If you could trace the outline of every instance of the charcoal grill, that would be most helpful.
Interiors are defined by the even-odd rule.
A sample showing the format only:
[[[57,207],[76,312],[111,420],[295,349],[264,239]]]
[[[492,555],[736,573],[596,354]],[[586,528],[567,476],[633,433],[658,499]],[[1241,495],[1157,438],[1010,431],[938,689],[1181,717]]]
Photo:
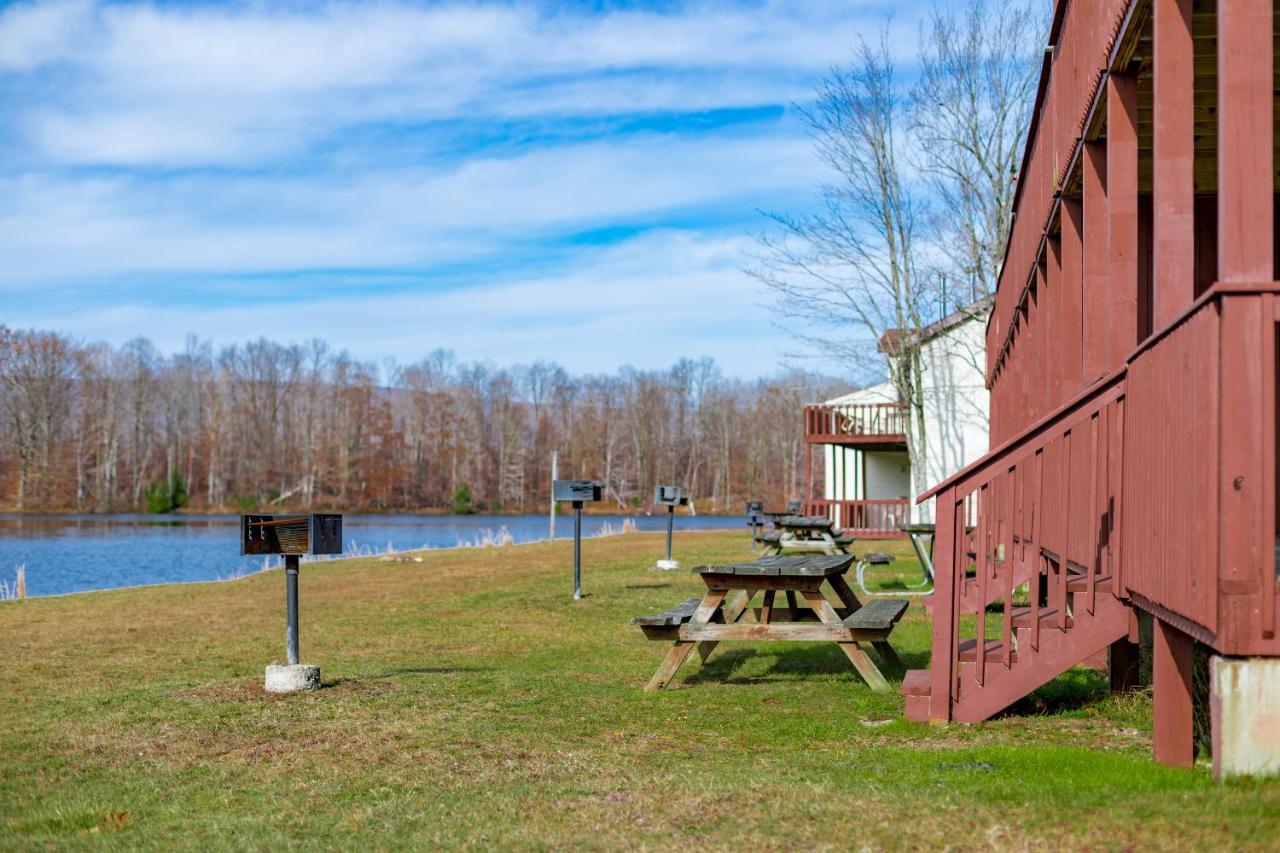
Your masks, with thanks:
[[[751,546],[752,550],[756,550],[759,533],[759,528],[762,526],[764,517],[764,505],[763,501],[753,500],[746,502],[746,509],[747,523],[751,528],[752,532],[751,541]]]
[[[657,505],[666,505],[668,513],[668,520],[666,542],[666,558],[658,567],[665,569],[671,569],[678,568],[678,564],[672,558],[672,545],[674,522],[674,514],[677,506],[685,506],[690,502],[684,493],[683,487],[676,485],[660,485],[656,487],[654,500]]]
[[[599,501],[602,497],[602,486],[597,482],[589,480],[553,480],[552,497],[554,501],[570,501],[575,512],[574,547],[574,599],[578,601],[581,597],[581,520],[583,504],[588,501]]]
[[[288,664],[292,666],[299,664],[298,619],[298,577],[301,555],[330,555],[342,553],[342,516],[338,514],[250,514],[241,516],[241,554],[252,556],[282,555],[285,559],[286,599],[286,652]]]

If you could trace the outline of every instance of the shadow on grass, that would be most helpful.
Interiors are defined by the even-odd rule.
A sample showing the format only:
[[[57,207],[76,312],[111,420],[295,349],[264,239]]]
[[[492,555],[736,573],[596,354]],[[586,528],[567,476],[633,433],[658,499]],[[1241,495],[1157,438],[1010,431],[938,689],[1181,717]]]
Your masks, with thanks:
[[[717,650],[702,667],[685,677],[684,682],[689,685],[716,683],[749,684],[769,683],[777,680],[807,676],[852,673],[857,674],[850,661],[835,644],[822,644],[808,647],[794,648],[779,651],[766,648],[736,648],[722,651]],[[903,666],[894,665],[880,658],[868,642],[865,647],[886,679],[896,683],[902,679],[906,669],[917,668],[927,663],[927,654],[900,654]],[[772,664],[763,673],[748,675],[734,675],[737,670],[756,658],[772,659]]]
[[[671,583],[649,583],[645,584],[629,584],[624,586],[625,589],[630,590],[640,590],[663,589],[667,589],[673,586]]]
[[[1108,678],[1105,672],[1077,667],[1061,675],[1012,705],[1000,714],[998,718],[1034,715],[1049,715],[1072,712],[1094,704],[1106,698],[1109,692]]]
[[[485,667],[461,666],[456,667],[448,666],[439,666],[435,667],[407,667],[390,670],[372,677],[380,679],[390,679],[406,675],[445,675],[487,672],[492,670]],[[341,679],[338,681],[348,681],[357,679]]]

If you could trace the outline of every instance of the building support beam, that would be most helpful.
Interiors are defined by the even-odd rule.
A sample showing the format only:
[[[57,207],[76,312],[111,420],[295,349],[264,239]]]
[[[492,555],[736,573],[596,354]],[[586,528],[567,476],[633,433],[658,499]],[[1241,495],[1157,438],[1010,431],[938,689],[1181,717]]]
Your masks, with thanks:
[[[1062,276],[1060,300],[1061,348],[1059,353],[1063,382],[1059,400],[1065,400],[1081,387],[1083,378],[1082,365],[1082,298],[1081,293],[1083,270],[1083,205],[1080,199],[1063,198],[1061,208]]]
[[[1153,189],[1154,271],[1154,325],[1157,330],[1168,324],[1193,302],[1195,278],[1194,249],[1194,49],[1192,33],[1192,0],[1154,0],[1153,20],[1154,182]]]
[[[1118,365],[1141,342],[1138,323],[1138,178],[1139,162],[1137,124],[1137,79],[1131,74],[1111,74],[1107,80],[1107,176],[1111,286],[1111,364]]]
[[[1218,3],[1218,277],[1221,282],[1267,282],[1274,278],[1273,150],[1273,74],[1272,3],[1267,0]]]
[[[1064,338],[1064,331],[1061,314],[1061,302],[1063,278],[1063,251],[1061,235],[1050,234],[1046,242],[1046,254],[1045,277],[1039,297],[1040,328],[1045,354],[1041,363],[1041,382],[1045,411],[1054,410],[1064,399],[1062,392],[1063,366],[1059,357]]]
[[[1085,383],[1090,382],[1113,369],[1109,303],[1111,299],[1110,273],[1108,181],[1106,144],[1099,142],[1085,142],[1083,148],[1083,364]]]
[[[1193,701],[1192,695],[1193,639],[1175,627],[1157,618],[1154,622],[1153,665],[1153,744],[1155,760],[1161,763],[1190,769],[1194,761]]]

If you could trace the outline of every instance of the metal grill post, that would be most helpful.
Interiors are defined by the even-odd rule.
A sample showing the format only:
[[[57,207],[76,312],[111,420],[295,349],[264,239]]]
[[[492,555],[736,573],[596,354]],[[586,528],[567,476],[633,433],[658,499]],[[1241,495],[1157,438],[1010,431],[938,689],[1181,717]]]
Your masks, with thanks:
[[[299,664],[298,613],[298,579],[300,556],[292,554],[285,556],[286,562],[285,568],[286,588],[286,619],[287,623],[286,642],[287,663],[292,666]]]
[[[578,601],[581,597],[581,524],[583,501],[574,501],[572,505],[575,511],[574,556],[574,599]]]
[[[674,516],[675,507],[668,505],[668,521],[666,539],[666,559],[669,563],[672,559],[672,543]]]

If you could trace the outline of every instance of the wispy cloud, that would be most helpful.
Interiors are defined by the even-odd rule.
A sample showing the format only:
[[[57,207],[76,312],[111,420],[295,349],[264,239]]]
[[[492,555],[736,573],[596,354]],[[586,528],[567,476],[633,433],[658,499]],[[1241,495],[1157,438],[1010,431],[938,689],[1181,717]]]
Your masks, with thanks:
[[[557,357],[554,337],[540,337],[537,306],[580,303],[592,319],[582,320],[618,363],[651,351],[652,335],[712,337],[713,324],[697,320],[740,309],[740,341],[773,339],[752,287],[738,271],[745,236],[759,226],[754,211],[803,205],[818,174],[803,129],[789,110],[861,34],[875,34],[893,9],[892,38],[906,51],[914,41],[915,17],[895,2],[695,3],[643,7],[517,3],[180,4],[81,2],[16,3],[0,10],[0,110],[0,283],[18,320],[113,340],[144,333],[175,343],[189,330],[233,340],[252,334],[278,334],[255,320],[258,307],[288,302],[305,335],[323,334],[361,354],[388,356],[421,350],[421,315],[452,318],[439,334],[467,356]],[[628,337],[653,295],[682,308]],[[490,333],[461,321],[463,304],[490,317]],[[775,351],[717,341],[722,356]],[[66,299],[85,308],[68,314]]]

